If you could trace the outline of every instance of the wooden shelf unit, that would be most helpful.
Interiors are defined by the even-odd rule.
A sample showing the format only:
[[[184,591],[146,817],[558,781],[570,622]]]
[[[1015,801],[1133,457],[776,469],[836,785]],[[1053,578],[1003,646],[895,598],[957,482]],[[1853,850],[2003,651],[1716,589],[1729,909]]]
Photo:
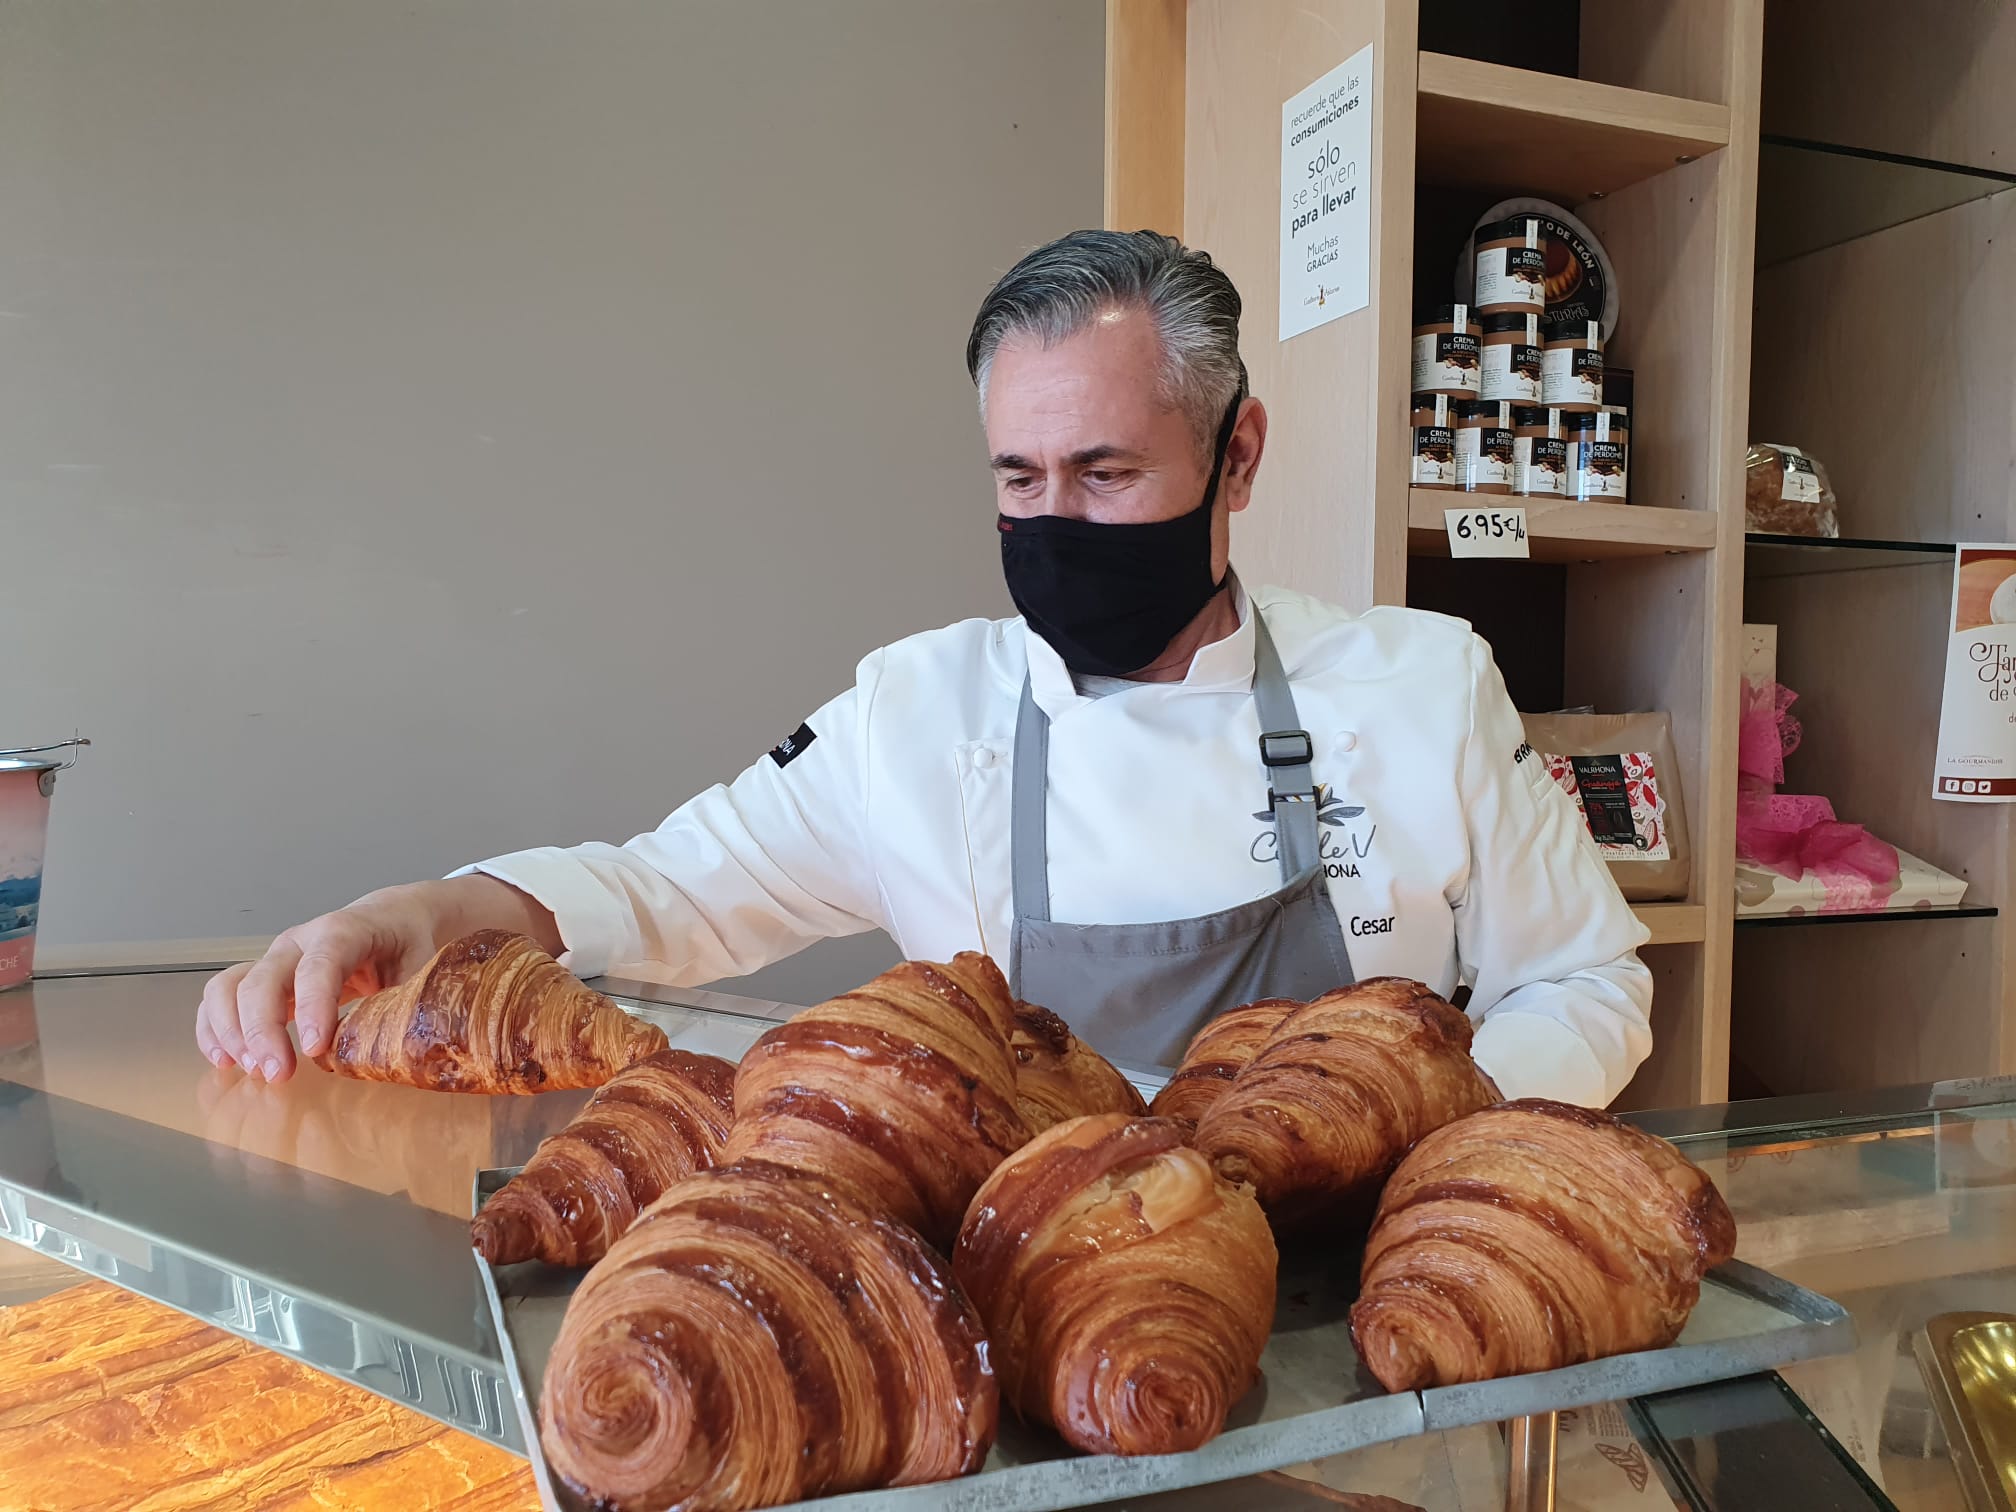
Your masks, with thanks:
[[[1449,555],[1445,510],[1515,506],[1525,508],[1531,560],[1567,563],[1714,550],[1718,520],[1705,511],[1599,502],[1580,502],[1414,488],[1409,490],[1408,547],[1409,555]]]
[[[1708,912],[1703,905],[1685,902],[1661,902],[1633,904],[1633,912],[1652,933],[1647,946],[1657,946],[1701,943],[1705,937]]]
[[[1416,118],[1418,176],[1425,183],[1537,195],[1570,204],[1614,193],[1728,146],[1730,111],[1724,106],[1428,52],[1419,53]]]
[[[1245,297],[1243,355],[1273,423],[1254,507],[1235,526],[1235,556],[1251,580],[1282,583],[1354,608],[1409,601],[1409,556],[1447,553],[1442,511],[1475,496],[1408,489],[1410,347],[1418,256],[1440,291],[1456,245],[1414,245],[1424,188],[1450,223],[1510,194],[1535,193],[1568,205],[1606,244],[1623,299],[1612,359],[1637,373],[1631,488],[1654,507],[1523,503],[1538,563],[1464,563],[1494,572],[1492,593],[1547,593],[1565,702],[1670,713],[1695,857],[1688,902],[1642,906],[1655,985],[1653,1056],[1619,1102],[1629,1107],[1718,1101],[1727,1097],[1737,663],[1762,0],[1686,0],[1684,25],[1666,8],[1583,6],[1580,80],[1421,51],[1416,5],[1382,0],[1108,0],[1109,28],[1133,29],[1137,45],[1109,52],[1109,91],[1173,118],[1136,118],[1126,152],[1108,140],[1108,203],[1166,206],[1152,224],[1212,253]],[[1284,342],[1278,340],[1280,104],[1371,44],[1368,306]],[[1181,73],[1181,120],[1165,102]]]

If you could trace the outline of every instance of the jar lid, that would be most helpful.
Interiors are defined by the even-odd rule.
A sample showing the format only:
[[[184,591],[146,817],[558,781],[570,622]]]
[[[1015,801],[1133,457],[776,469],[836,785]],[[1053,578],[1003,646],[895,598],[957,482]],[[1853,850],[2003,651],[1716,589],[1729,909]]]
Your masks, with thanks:
[[[1458,405],[1446,395],[1416,395],[1412,402],[1413,423],[1418,426],[1423,424],[1448,426],[1456,418]]]
[[[1475,324],[1475,317],[1471,315],[1469,304],[1458,303],[1424,308],[1415,315],[1416,326],[1439,324]]]
[[[1508,332],[1527,335],[1534,345],[1540,344],[1540,316],[1534,312],[1509,312],[1482,316],[1482,328],[1488,334]]]
[[[1521,216],[1479,225],[1473,234],[1473,244],[1481,247],[1494,240],[1511,240],[1525,241],[1530,237],[1532,246],[1544,247],[1546,227],[1538,216]]]
[[[1512,416],[1513,405],[1508,400],[1466,400],[1461,402],[1459,413],[1462,418],[1480,420],[1499,427],[1510,428],[1513,423]]]
[[[1598,427],[1598,419],[1607,419],[1609,423],[1608,430],[1613,433],[1625,432],[1628,428],[1621,413],[1609,409],[1597,411],[1572,412],[1563,415],[1563,421],[1567,430],[1574,432],[1594,432]]]
[[[1512,412],[1514,425],[1519,427],[1536,426],[1544,426],[1548,425],[1549,409],[1543,406],[1515,406]]]
[[[1558,325],[1550,329],[1546,340],[1550,344],[1572,341],[1586,341],[1593,347],[1601,349],[1601,323],[1595,320],[1587,320]]]

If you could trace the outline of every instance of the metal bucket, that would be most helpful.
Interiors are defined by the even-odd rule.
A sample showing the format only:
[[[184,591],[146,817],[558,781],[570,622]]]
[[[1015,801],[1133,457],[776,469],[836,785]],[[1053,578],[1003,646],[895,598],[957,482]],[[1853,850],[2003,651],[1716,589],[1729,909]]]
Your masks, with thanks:
[[[90,743],[76,738],[53,746],[0,750],[0,992],[28,981],[32,971],[49,807],[58,772],[76,763],[76,748]]]

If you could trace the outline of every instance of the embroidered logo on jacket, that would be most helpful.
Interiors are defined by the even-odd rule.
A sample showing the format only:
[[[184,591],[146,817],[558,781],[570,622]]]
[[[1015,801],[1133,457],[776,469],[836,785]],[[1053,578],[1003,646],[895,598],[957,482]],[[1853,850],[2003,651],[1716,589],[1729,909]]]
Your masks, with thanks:
[[[1358,878],[1361,874],[1357,863],[1366,859],[1376,837],[1377,823],[1362,828],[1355,823],[1367,813],[1363,805],[1349,804],[1327,784],[1316,785],[1319,857],[1329,878]],[[1268,826],[1252,843],[1248,853],[1254,862],[1270,866],[1278,864],[1278,839],[1275,827],[1275,813],[1270,809],[1256,812],[1251,816]]]

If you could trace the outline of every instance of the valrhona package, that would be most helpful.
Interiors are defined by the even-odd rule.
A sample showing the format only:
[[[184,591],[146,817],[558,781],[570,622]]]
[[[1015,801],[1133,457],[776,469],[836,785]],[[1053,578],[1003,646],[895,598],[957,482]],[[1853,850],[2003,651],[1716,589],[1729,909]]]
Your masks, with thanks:
[[[1521,714],[1527,743],[1582,813],[1592,837],[1626,899],[1635,902],[1685,899],[1691,883],[1688,839],[1669,718],[1665,713],[1592,714],[1588,713]]]

